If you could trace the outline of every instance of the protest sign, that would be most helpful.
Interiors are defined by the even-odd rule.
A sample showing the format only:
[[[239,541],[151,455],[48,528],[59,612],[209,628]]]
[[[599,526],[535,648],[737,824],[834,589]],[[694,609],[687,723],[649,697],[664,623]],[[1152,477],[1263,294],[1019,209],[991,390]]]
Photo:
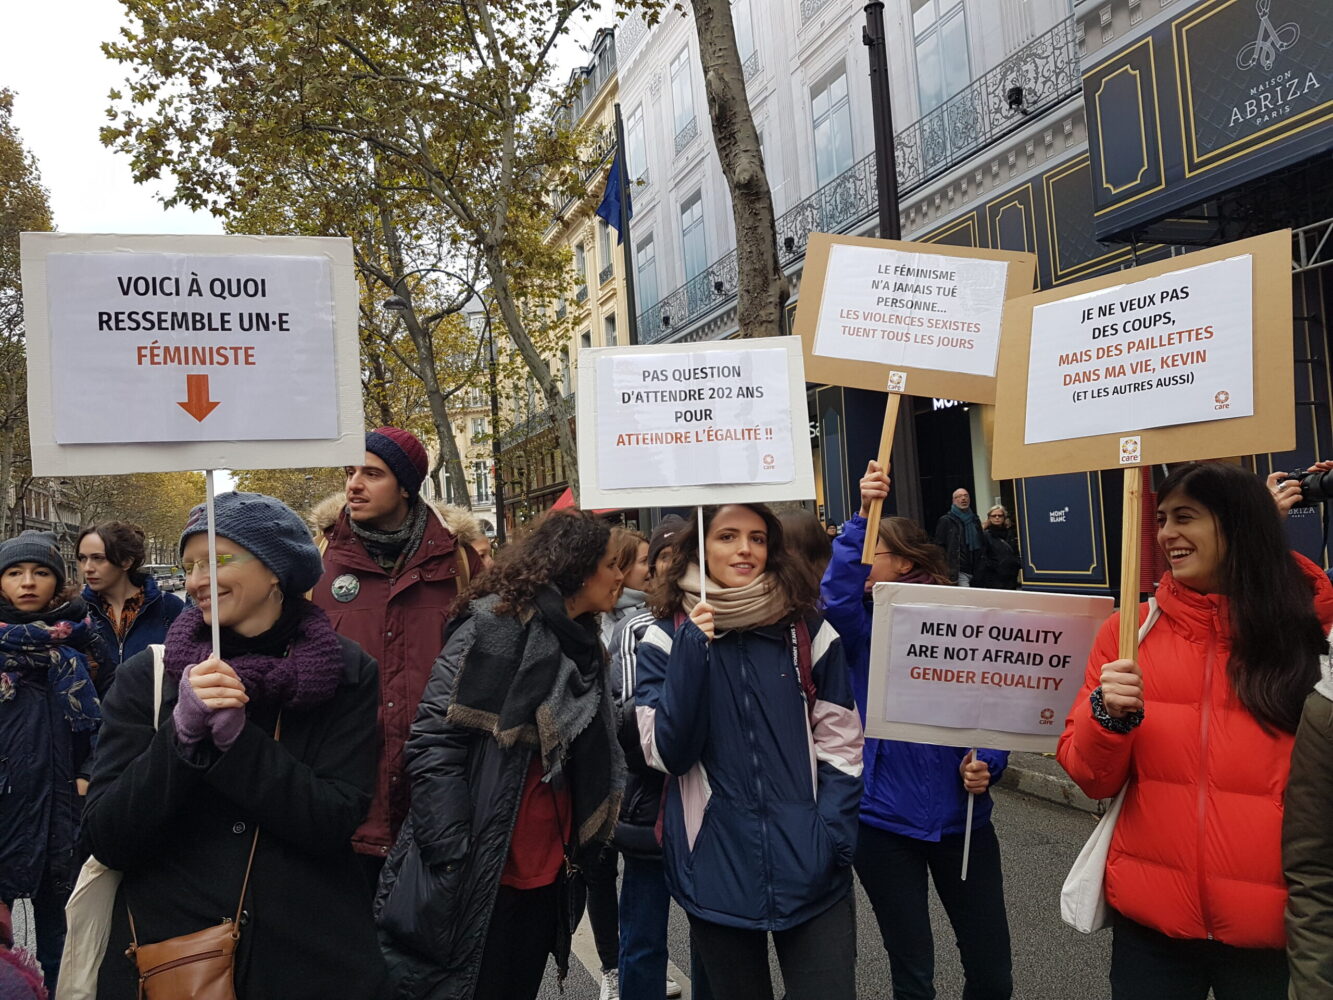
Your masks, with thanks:
[[[796,338],[782,337],[716,343],[585,349],[579,355],[577,409],[581,503],[596,508],[810,499],[815,493],[805,402],[805,379]]]
[[[1294,445],[1290,256],[1290,233],[1286,230],[1205,250],[1013,300],[1007,309],[999,364],[993,475],[1002,479],[1288,450]]]
[[[364,453],[357,337],[357,294],[350,243],[343,239],[236,236],[96,236],[44,233],[23,235],[21,245],[28,352],[29,406],[34,472],[40,475],[100,474],[191,469],[297,467],[356,463]],[[88,393],[90,380],[114,391]]]
[[[891,583],[875,585],[866,730],[868,736],[925,743],[1042,752],[1054,750],[1068,710],[1079,691],[1095,634],[1114,607],[1112,598]]]
[[[1036,258],[1031,254],[812,233],[810,237],[794,327],[804,344],[807,375],[812,381],[857,388],[987,403],[992,401],[1005,300],[1029,293],[1033,289]]]

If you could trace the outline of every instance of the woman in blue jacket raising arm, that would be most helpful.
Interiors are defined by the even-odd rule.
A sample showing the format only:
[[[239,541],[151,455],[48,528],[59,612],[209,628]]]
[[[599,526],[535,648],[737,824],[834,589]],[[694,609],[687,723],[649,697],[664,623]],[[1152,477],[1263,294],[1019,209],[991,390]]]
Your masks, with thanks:
[[[987,789],[1007,765],[1007,752],[982,749],[973,756],[968,749],[873,739],[865,743],[864,791],[855,868],[874,910],[889,958],[895,1000],[934,1000],[934,948],[929,916],[927,878],[930,874],[956,935],[966,982],[962,1000],[1007,1000],[1012,994],[1011,956],[998,843],[990,818],[992,805]],[[870,504],[889,495],[889,479],[879,462],[871,462],[861,483],[861,513],[846,522],[821,585],[826,617],[844,639],[858,708],[865,717],[872,618],[870,592],[875,582],[950,583],[945,555],[912,520],[887,516],[880,523],[873,565],[861,563]],[[960,879],[968,794],[976,795],[967,883]]]
[[[855,923],[850,883],[860,797],[862,733],[838,634],[819,615],[813,578],[784,546],[781,524],[765,505],[737,504],[703,508],[708,603],[702,601],[696,522],[681,530],[669,570],[649,605],[657,618],[637,648],[636,715],[646,761],[678,778],[669,783],[663,829],[663,846],[668,888],[689,916],[692,938],[715,994],[738,1000],[773,1000],[766,938],[772,932],[788,1000],[851,1000],[855,995]]]

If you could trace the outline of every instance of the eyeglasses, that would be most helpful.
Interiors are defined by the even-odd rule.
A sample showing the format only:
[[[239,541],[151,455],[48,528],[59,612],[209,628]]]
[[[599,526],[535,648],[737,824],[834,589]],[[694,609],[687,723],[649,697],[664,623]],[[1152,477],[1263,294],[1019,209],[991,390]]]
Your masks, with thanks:
[[[254,554],[246,553],[218,553],[216,559],[216,565],[219,570],[225,567],[257,558]],[[191,575],[197,571],[207,574],[209,567],[209,560],[205,557],[200,559],[182,562],[182,566],[186,575]]]

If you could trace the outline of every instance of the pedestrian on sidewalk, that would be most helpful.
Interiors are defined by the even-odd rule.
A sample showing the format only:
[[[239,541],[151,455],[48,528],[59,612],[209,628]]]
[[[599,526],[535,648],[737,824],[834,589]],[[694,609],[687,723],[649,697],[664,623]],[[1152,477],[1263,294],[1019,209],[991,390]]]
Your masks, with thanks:
[[[984,549],[984,538],[980,521],[972,507],[970,491],[961,487],[953,492],[951,509],[938,520],[933,536],[934,543],[944,549],[951,581],[961,586],[969,586]]]
[[[873,909],[889,959],[895,1000],[933,1000],[935,957],[928,898],[928,879],[933,882],[953,928],[965,976],[964,997],[968,1000],[1008,1000],[1013,992],[1011,952],[998,841],[991,818],[993,804],[988,791],[1007,765],[1008,752],[869,739],[865,740],[864,785],[855,866]],[[872,565],[861,561],[871,503],[888,497],[891,482],[880,463],[871,460],[860,484],[861,508],[834,543],[832,559],[821,585],[826,617],[842,638],[851,671],[852,688],[863,721],[866,712],[874,583],[893,582],[945,585],[951,583],[943,552],[916,523],[898,516],[880,520]],[[974,797],[968,878],[961,880],[968,797]]]
[[[426,451],[416,436],[400,428],[386,426],[367,433],[364,464],[346,467],[346,490],[318,505],[310,517],[323,544],[323,573],[312,592],[312,601],[326,612],[337,633],[358,643],[379,664],[379,760],[376,786],[369,813],[354,835],[353,845],[363,869],[368,907],[373,896],[384,860],[408,811],[408,784],[403,763],[403,748],[432,665],[444,642],[445,629],[459,594],[483,564],[472,544],[483,535],[472,513],[456,507],[434,506],[420,495],[428,470]]]
[[[1136,661],[1118,658],[1119,613],[1103,624],[1091,653],[1084,684],[1067,719],[1058,750],[1058,761],[1089,797],[1102,799],[1126,792],[1105,863],[1105,895],[1114,915],[1110,979],[1113,1000],[1202,1000],[1211,989],[1216,1000],[1287,1000],[1288,973],[1283,915],[1287,901],[1281,847],[1284,801],[1296,727],[1307,695],[1317,681],[1325,631],[1333,619],[1333,589],[1319,567],[1290,550],[1272,498],[1256,476],[1236,465],[1190,462],[1171,472],[1158,491],[1157,541],[1170,566],[1155,592],[1160,617],[1141,640]],[[1136,609],[1140,623],[1149,615],[1145,604]]]
[[[568,967],[572,932],[583,912],[579,871],[609,840],[619,810],[624,775],[597,616],[612,610],[623,581],[607,523],[586,511],[562,510],[546,515],[526,539],[503,550],[460,608],[426,688],[405,752],[412,788],[410,816],[386,865],[376,908],[397,998],[418,1000],[523,1000],[537,996],[549,958],[554,955],[562,982]]]
[[[191,605],[174,620],[163,647],[160,707],[155,705],[155,651],[147,650],[125,660],[104,704],[104,721],[84,818],[83,846],[101,862],[122,872],[98,983],[97,1000],[132,1000],[141,995],[141,981],[126,949],[205,931],[242,912],[233,970],[237,1000],[279,996],[285,1000],[380,1000],[386,972],[349,839],[367,810],[375,782],[377,666],[356,644],[335,634],[325,613],[303,597],[322,572],[319,553],[300,517],[273,497],[236,491],[215,497],[217,593],[211,591],[206,507],[193,508],[179,542]],[[214,614],[220,627],[220,655],[213,656],[210,631]]]
[[[76,584],[66,581],[64,560],[51,532],[27,531],[0,544],[0,641],[0,832],[0,901],[7,909],[19,897],[31,899],[36,939],[36,953],[48,991],[55,991],[65,938],[65,905],[78,872],[75,853],[82,799],[75,780],[94,747],[102,715],[94,684],[100,644],[89,622],[87,605],[78,595]]]
[[[781,523],[764,505],[734,504],[702,508],[706,565],[697,565],[698,530],[691,521],[674,540],[673,563],[649,603],[657,619],[638,646],[636,709],[644,758],[677,779],[669,783],[662,831],[667,883],[686,913],[713,992],[733,1000],[773,1000],[767,941],[773,935],[788,1000],[851,1000],[855,995],[855,924],[851,880],[861,786],[862,731],[853,701],[840,638],[819,614],[816,579],[785,544]],[[701,594],[706,573],[707,602]]]
[[[104,697],[121,662],[152,645],[163,643],[168,628],[185,606],[180,596],[162,591],[152,576],[141,571],[146,557],[144,531],[138,525],[121,521],[109,521],[82,529],[76,541],[77,562],[86,582],[81,596],[89,607],[91,622],[100,637],[103,656],[94,682],[100,697]]]

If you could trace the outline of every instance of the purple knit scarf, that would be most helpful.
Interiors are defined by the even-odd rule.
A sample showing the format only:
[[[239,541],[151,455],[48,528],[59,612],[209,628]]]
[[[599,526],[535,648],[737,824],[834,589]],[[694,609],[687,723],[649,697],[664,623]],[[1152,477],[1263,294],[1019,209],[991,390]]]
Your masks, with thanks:
[[[324,611],[312,605],[307,609],[286,657],[252,653],[224,658],[240,677],[253,703],[276,704],[281,709],[309,709],[333,697],[344,670],[340,642]],[[197,607],[192,605],[181,612],[169,629],[165,641],[165,673],[178,682],[187,667],[201,662],[211,655],[210,630]]]

